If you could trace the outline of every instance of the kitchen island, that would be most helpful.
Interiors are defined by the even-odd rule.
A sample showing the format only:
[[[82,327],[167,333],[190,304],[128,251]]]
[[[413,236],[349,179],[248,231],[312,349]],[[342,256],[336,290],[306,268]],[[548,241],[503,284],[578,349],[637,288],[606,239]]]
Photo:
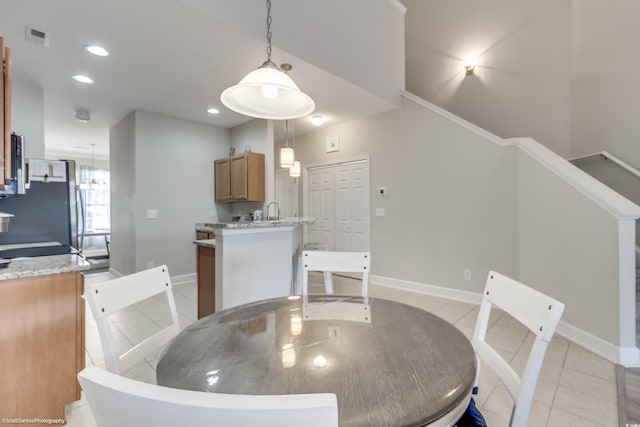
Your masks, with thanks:
[[[206,223],[196,224],[196,231],[215,233],[215,311],[259,300],[293,294],[295,282],[297,262],[302,239],[301,225],[314,223],[315,218],[287,218],[276,221],[234,222],[226,223]]]
[[[84,340],[84,302],[81,297],[84,285],[82,271],[90,269],[90,264],[77,254],[59,255],[12,259],[0,272],[0,322],[2,326],[0,334],[0,418],[30,420],[29,425],[50,425],[55,420],[65,420],[65,404],[80,399],[80,387],[76,378],[77,373],[84,368],[85,359]]]

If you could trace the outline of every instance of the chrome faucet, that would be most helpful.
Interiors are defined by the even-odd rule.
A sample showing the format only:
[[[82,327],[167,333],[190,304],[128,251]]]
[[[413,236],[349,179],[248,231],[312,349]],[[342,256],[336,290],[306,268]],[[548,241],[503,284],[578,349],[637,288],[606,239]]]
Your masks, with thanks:
[[[276,211],[277,215],[275,218],[276,221],[279,221],[280,217],[280,208],[278,203],[276,202],[271,202],[267,205],[266,212],[266,220],[274,220],[274,217],[270,216],[270,209],[271,205],[275,205],[277,209]]]

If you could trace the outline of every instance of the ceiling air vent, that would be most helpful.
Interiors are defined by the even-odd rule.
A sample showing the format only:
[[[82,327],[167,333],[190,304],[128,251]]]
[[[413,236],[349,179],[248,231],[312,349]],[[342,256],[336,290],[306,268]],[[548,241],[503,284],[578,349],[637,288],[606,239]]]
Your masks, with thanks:
[[[51,33],[41,30],[27,26],[25,26],[25,39],[39,45],[46,47],[50,46]]]

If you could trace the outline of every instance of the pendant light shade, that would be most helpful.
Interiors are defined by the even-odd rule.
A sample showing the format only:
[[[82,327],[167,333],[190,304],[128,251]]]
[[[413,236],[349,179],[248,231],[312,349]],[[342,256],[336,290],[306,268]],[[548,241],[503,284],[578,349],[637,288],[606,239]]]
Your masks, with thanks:
[[[273,63],[265,62],[262,66],[250,72],[236,85],[228,88],[221,93],[221,102],[230,109],[244,115],[263,119],[282,120],[297,118],[309,115],[315,108],[315,103],[309,96],[301,92],[293,80]]]
[[[301,174],[301,166],[300,161],[296,161],[298,160],[294,161],[293,165],[289,170],[289,175],[292,177],[299,177]]]
[[[299,118],[307,115],[314,111],[315,103],[309,96],[302,92],[290,77],[285,73],[293,68],[288,64],[284,64],[279,68],[271,59],[271,1],[267,0],[267,59],[261,66],[247,74],[239,83],[224,90],[221,95],[221,101],[227,108],[244,115],[257,118],[275,120],[285,120]]]
[[[295,157],[293,148],[289,147],[281,147],[280,152],[280,167],[285,168],[292,168],[294,165],[294,161]]]

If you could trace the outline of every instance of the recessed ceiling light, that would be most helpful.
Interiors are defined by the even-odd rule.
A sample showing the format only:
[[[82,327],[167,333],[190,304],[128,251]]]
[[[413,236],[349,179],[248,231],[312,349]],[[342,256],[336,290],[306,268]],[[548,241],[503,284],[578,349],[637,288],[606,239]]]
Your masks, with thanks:
[[[108,56],[109,52],[104,48],[100,46],[96,45],[85,45],[84,48],[89,52],[95,55],[100,56]]]
[[[83,108],[79,108],[81,109],[76,110],[76,114],[75,116],[77,120],[84,123],[88,122],[92,119],[91,118],[89,110]]]
[[[90,77],[83,75],[74,75],[73,78],[75,80],[82,83],[94,83],[93,79],[90,78]]]
[[[207,112],[211,114],[219,114],[220,111],[216,108],[212,107],[208,109]]]
[[[324,117],[320,115],[315,115],[311,117],[311,123],[315,126],[322,126],[324,123]]]

